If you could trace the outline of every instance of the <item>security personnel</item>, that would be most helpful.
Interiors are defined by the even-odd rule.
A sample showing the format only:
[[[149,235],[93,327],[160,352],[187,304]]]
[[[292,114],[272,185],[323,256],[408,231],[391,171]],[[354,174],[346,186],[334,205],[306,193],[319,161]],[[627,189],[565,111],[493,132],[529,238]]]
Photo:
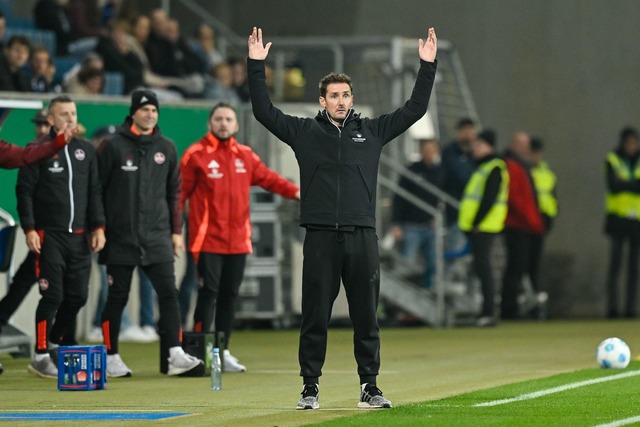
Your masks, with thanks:
[[[544,145],[543,141],[537,137],[531,137],[531,143],[532,165],[531,173],[536,191],[538,202],[538,206],[545,225],[545,233],[532,235],[530,242],[530,262],[528,271],[528,275],[534,292],[540,292],[538,276],[539,265],[543,250],[545,237],[551,229],[554,220],[558,213],[558,202],[556,194],[556,188],[557,178],[554,172],[550,168],[547,162],[543,159]]]
[[[505,162],[495,154],[496,138],[495,132],[491,130],[483,130],[471,145],[472,156],[477,163],[477,167],[466,186],[462,197],[458,219],[458,227],[468,235],[473,255],[473,263],[475,271],[480,280],[483,297],[482,311],[476,322],[477,327],[496,326],[495,305],[494,301],[495,287],[491,262],[492,253],[495,237],[503,230],[507,213],[507,203],[509,179]]]
[[[624,243],[628,242],[629,247],[627,267],[627,281],[624,317],[637,317],[636,300],[638,276],[638,260],[640,253],[640,140],[637,129],[627,127],[622,130],[617,149],[608,153],[605,161],[607,190],[606,199],[606,214],[605,233],[611,238],[610,259],[607,281],[607,318],[617,318],[622,314],[619,310],[618,278],[622,263]]]

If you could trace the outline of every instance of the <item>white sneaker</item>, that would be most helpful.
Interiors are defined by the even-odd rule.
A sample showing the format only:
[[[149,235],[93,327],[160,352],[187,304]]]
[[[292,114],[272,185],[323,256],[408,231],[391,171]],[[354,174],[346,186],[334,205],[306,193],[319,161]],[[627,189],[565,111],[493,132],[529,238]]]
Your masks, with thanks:
[[[48,354],[39,361],[34,358],[28,366],[27,368],[29,372],[43,378],[58,379],[58,371],[57,367],[51,359],[51,358]]]
[[[85,338],[88,342],[102,342],[103,340],[102,329],[99,327],[95,327],[95,326],[91,328],[91,329],[87,334]]]
[[[204,363],[203,361],[183,351],[176,353],[173,357],[168,357],[168,370],[167,375],[172,376],[179,375],[183,373],[187,372],[195,368],[199,365]]]
[[[237,358],[231,354],[229,350],[225,349],[223,353],[224,361],[223,368],[224,366],[224,372],[245,372],[246,368],[244,365],[240,364]]]
[[[119,339],[122,342],[145,343],[153,342],[145,333],[139,326],[130,326],[130,327],[120,332]]]
[[[155,327],[154,327],[150,325],[146,325],[141,328],[142,332],[146,337],[149,341],[147,342],[155,342],[159,341],[159,336],[156,331]]]
[[[115,354],[113,355],[107,355],[107,362],[106,369],[107,377],[117,378],[118,377],[132,377],[132,372],[126,365],[122,360],[119,354]]]

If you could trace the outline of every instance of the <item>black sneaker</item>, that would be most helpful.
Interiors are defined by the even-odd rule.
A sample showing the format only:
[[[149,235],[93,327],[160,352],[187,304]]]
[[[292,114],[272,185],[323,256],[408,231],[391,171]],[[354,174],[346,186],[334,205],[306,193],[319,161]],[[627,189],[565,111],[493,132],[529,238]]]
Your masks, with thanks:
[[[320,408],[319,407],[318,397],[319,391],[319,384],[305,384],[301,393],[302,397],[297,404],[296,410],[316,409]]]
[[[361,391],[360,400],[357,406],[358,408],[367,409],[387,408],[391,408],[392,406],[391,402],[384,398],[382,391],[374,384],[363,384],[361,387]]]

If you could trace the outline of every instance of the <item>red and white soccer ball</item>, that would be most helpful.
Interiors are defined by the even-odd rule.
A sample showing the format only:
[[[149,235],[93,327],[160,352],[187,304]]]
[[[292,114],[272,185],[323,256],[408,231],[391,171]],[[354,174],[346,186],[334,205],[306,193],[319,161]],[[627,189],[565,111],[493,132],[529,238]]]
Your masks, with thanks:
[[[596,353],[596,358],[599,365],[603,368],[623,369],[627,367],[630,361],[630,349],[626,342],[618,338],[613,337],[606,339],[599,344]]]

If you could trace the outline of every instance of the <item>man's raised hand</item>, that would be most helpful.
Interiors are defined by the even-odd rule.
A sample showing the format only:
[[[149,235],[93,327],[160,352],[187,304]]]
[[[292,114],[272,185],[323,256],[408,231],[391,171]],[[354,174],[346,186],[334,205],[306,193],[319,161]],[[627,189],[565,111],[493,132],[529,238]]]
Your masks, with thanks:
[[[426,41],[423,41],[423,39],[419,39],[419,55],[422,60],[429,62],[434,62],[436,56],[437,48],[437,39],[435,30],[432,26],[428,31],[428,36]]]
[[[261,28],[253,27],[252,32],[248,39],[248,55],[250,59],[259,60],[264,60],[267,56],[272,43],[268,42],[265,46],[263,43],[262,32]]]

